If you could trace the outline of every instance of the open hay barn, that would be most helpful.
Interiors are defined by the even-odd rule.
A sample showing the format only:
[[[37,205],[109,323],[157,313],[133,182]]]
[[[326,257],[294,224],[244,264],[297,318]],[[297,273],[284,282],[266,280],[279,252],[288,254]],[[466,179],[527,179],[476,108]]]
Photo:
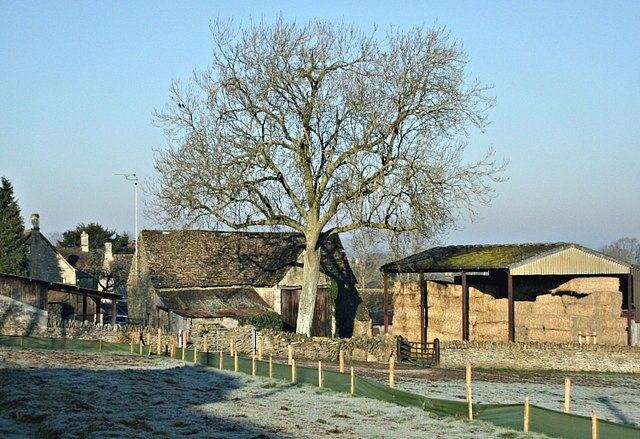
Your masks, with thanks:
[[[394,322],[393,333],[413,341],[456,340],[512,341],[569,343],[576,342],[618,345],[632,344],[632,331],[638,319],[633,293],[635,268],[627,264],[576,244],[566,243],[544,244],[478,245],[437,247],[382,266],[385,282],[385,296],[388,296],[389,274],[414,273],[418,280],[410,282],[394,282],[393,291]]]

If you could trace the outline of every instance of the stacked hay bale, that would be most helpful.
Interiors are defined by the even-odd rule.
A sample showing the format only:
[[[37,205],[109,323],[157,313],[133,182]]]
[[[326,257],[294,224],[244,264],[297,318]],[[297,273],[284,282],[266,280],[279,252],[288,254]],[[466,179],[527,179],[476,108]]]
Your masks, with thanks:
[[[516,302],[516,340],[564,343],[578,342],[578,334],[591,335],[596,332],[598,344],[626,345],[626,319],[621,317],[622,295],[618,290],[620,281],[615,278],[597,277],[599,278],[575,278],[544,294],[538,296],[534,302]],[[594,342],[591,336],[589,342]]]
[[[393,325],[393,335],[400,336],[412,341],[420,341],[420,287],[418,282],[396,282],[394,286],[393,299],[394,316]]]
[[[619,290],[618,278],[590,277],[572,279],[554,288],[531,295],[529,300],[517,299],[515,305],[516,341],[528,342],[577,343],[579,331],[590,336],[590,342],[594,343],[592,335],[596,331],[598,344],[626,345],[626,319],[621,317],[622,295]],[[462,290],[460,285],[440,283],[429,281],[427,285],[428,309],[428,341],[438,338],[442,340],[460,340],[462,335],[462,314],[461,310]],[[487,341],[508,341],[508,299],[497,298],[471,286],[469,302],[470,340]],[[396,283],[394,291],[394,335],[400,335],[412,341],[420,341],[420,286],[418,282]]]
[[[484,293],[475,288],[470,288],[469,299],[469,336],[470,340],[486,341],[508,341],[508,299],[496,299],[492,295]]]

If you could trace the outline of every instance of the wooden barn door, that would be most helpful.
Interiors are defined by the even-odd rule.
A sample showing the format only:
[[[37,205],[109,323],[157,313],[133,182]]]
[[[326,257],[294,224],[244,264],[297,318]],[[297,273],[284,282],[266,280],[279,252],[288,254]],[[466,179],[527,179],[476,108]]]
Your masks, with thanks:
[[[283,330],[286,332],[296,332],[297,322],[297,318],[301,288],[295,289],[281,289],[281,313],[283,321]]]
[[[331,337],[331,307],[329,290],[326,288],[318,288],[317,292],[315,312],[312,327],[312,335],[316,336]],[[301,288],[281,290],[283,330],[287,332],[296,332],[298,311],[301,289]]]

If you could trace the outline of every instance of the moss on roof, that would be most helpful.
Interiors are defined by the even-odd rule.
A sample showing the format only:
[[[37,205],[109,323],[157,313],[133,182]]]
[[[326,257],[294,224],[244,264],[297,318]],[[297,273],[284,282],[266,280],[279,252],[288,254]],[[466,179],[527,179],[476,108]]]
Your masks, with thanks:
[[[453,271],[463,269],[492,269],[507,268],[514,264],[545,253],[577,245],[565,243],[537,243],[531,244],[481,245],[436,247],[400,260],[392,262],[381,267],[382,271],[393,272],[447,271]]]

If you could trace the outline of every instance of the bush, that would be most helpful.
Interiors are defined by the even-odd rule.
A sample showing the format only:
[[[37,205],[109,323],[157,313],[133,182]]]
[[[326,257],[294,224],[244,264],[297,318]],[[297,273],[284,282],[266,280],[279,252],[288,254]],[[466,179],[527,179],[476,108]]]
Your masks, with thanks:
[[[283,324],[281,315],[276,312],[272,311],[266,311],[264,312],[253,316],[247,317],[243,317],[238,319],[241,325],[252,325],[258,330],[269,329],[278,331],[282,331]]]

